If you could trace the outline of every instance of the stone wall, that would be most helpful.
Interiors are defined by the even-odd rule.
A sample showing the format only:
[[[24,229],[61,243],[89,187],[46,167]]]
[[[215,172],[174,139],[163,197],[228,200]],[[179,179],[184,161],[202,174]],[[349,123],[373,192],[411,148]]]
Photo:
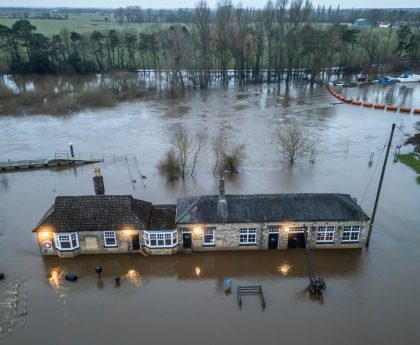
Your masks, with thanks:
[[[308,238],[311,248],[316,249],[328,249],[361,248],[365,246],[368,232],[369,222],[316,222],[294,223],[289,222],[277,223],[229,223],[200,225],[192,224],[178,227],[178,245],[172,248],[156,248],[152,249],[144,246],[144,238],[142,230],[138,231],[140,238],[140,246],[150,255],[169,255],[174,254],[182,250],[183,246],[183,229],[190,229],[192,236],[192,250],[197,251],[242,250],[263,250],[268,249],[269,227],[279,227],[278,245],[277,249],[288,249],[288,243],[289,227],[300,227],[304,226],[308,227]],[[103,232],[99,231],[97,232],[78,232],[79,248],[73,251],[58,251],[55,247],[52,234],[47,237],[38,235],[37,237],[42,255],[57,255],[61,257],[73,257],[82,254],[103,254],[126,253],[132,252],[131,245],[131,237],[135,232],[129,235],[122,231],[116,231],[117,247],[105,247]],[[334,239],[332,243],[316,243],[317,233],[318,226],[335,226]],[[345,226],[360,226],[359,242],[342,242],[343,230]],[[239,244],[240,228],[256,228],[256,244]],[[204,229],[207,227],[215,228],[215,241],[214,245],[204,245],[203,240]],[[51,241],[53,246],[49,249],[45,249],[43,245],[43,241]]]
[[[149,248],[145,246],[144,245],[143,249],[148,255],[172,255],[180,251],[180,246],[179,244],[175,246],[170,248]]]
[[[131,235],[136,234],[134,232],[128,236],[124,231],[116,231],[116,247],[105,247],[104,236],[102,231],[90,232],[78,232],[79,248],[71,251],[61,251],[55,248],[53,233],[47,237],[46,235],[38,236],[38,240],[40,248],[41,254],[45,256],[53,255],[57,255],[64,258],[70,257],[74,257],[81,254],[104,254],[127,253],[132,252],[131,245]],[[45,249],[43,245],[43,241],[51,241],[53,246],[49,249]],[[136,233],[140,233],[140,243],[142,246],[143,238],[143,231],[139,231]]]
[[[194,251],[240,250],[261,250],[268,249],[269,228],[274,227],[279,227],[278,249],[288,249],[288,243],[289,227],[308,227],[308,238],[311,248],[318,249],[332,249],[355,248],[360,248],[365,247],[368,230],[368,222],[320,222],[316,222],[294,223],[290,222],[274,223],[232,223],[210,224],[201,225],[193,224],[179,225],[178,230],[179,242],[182,247],[182,237],[183,229],[191,230],[192,238],[192,247]],[[333,243],[316,243],[317,233],[318,226],[334,226],[335,230]],[[342,242],[342,235],[344,226],[360,226],[359,242]],[[241,245],[239,242],[241,228],[256,228],[256,244],[250,245]],[[215,245],[204,245],[203,240],[204,228],[215,228]]]

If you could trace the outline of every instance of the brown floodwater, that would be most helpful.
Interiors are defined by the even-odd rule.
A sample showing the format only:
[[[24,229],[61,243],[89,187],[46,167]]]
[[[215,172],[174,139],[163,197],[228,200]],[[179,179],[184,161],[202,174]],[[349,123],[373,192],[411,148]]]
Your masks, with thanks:
[[[92,165],[66,169],[25,171],[0,175],[0,270],[6,273],[6,279],[0,281],[0,344],[7,344],[107,344],[135,342],[153,343],[252,344],[267,342],[293,344],[413,344],[419,343],[420,275],[420,190],[414,170],[390,159],[385,178],[374,231],[369,249],[357,250],[318,250],[313,253],[315,270],[327,281],[327,290],[322,298],[311,298],[306,289],[308,282],[305,252],[301,250],[252,252],[197,253],[164,257],[144,257],[136,255],[83,256],[74,259],[42,258],[31,231],[57,195],[93,194]],[[209,146],[203,152],[194,178],[167,184],[157,173],[156,164],[169,145],[169,138],[175,125],[184,124],[192,130],[204,129],[210,137],[223,128],[235,142],[247,144],[247,157],[238,175],[226,179],[226,193],[329,192],[349,193],[358,199],[367,213],[371,212],[383,157],[382,153],[393,121],[407,133],[414,133],[414,125],[420,117],[338,104],[324,87],[312,88],[299,85],[273,92],[264,85],[241,89],[236,86],[193,93],[178,100],[151,100],[125,103],[111,109],[86,111],[69,116],[12,116],[0,118],[0,160],[52,155],[55,150],[66,150],[70,140],[78,151],[137,155],[142,175],[147,175],[144,188],[134,161],[108,159],[96,165],[102,169],[107,194],[127,194],[156,203],[174,203],[179,196],[217,193],[217,180],[212,174],[213,160]],[[301,119],[319,140],[319,152],[313,165],[303,160],[292,168],[280,159],[273,140],[274,128],[292,119]],[[238,284],[261,284],[266,301],[265,311],[256,296],[245,297],[241,310],[237,303],[235,289]],[[233,278],[233,292],[225,295],[222,282],[227,278]],[[81,278],[74,283],[63,280],[66,272],[76,273]],[[404,143],[406,136],[398,129],[395,134],[394,145]],[[98,279],[93,269],[99,264],[103,269],[102,279]],[[375,152],[373,165],[367,164],[372,148]],[[122,277],[120,286],[116,286],[113,277],[117,274]]]

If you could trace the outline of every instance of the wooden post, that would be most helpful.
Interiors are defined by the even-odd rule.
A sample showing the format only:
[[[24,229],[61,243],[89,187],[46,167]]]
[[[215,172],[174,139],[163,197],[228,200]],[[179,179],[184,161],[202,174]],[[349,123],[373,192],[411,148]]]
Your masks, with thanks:
[[[366,247],[370,246],[369,245],[371,234],[374,224],[377,208],[381,190],[385,171],[388,158],[391,146],[393,136],[396,124],[394,123],[393,122],[390,137],[388,143],[387,149],[381,174],[377,193],[376,197],[373,211],[370,224],[366,243]]]
[[[70,149],[71,157],[74,158],[74,151],[72,143],[70,141],[69,145]]]

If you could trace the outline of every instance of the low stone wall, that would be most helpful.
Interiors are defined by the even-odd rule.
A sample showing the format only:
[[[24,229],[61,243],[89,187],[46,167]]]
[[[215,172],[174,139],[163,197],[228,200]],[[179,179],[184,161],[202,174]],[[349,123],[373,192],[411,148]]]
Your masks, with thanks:
[[[144,245],[143,249],[148,255],[172,255],[178,253],[181,249],[180,245],[179,244],[174,247],[170,248],[149,248],[145,246]]]

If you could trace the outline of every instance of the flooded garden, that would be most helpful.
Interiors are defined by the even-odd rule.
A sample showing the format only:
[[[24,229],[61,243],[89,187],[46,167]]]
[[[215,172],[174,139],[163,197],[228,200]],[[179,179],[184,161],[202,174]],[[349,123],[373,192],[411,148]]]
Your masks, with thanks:
[[[286,88],[285,84],[215,87],[205,91],[194,91],[176,99],[154,97],[132,100],[101,109],[83,109],[64,115],[51,114],[0,116],[0,161],[53,156],[56,151],[68,151],[68,144],[72,141],[76,152],[103,154],[105,159],[100,163],[75,167],[0,173],[0,272],[5,272],[6,278],[0,281],[0,340],[1,344],[46,343],[72,344],[79,343],[151,342],[158,344],[173,342],[208,344],[252,344],[263,342],[346,344],[375,344],[416,343],[420,335],[418,320],[420,278],[418,271],[420,237],[419,224],[420,191],[415,171],[398,161],[389,160],[370,246],[362,250],[318,250],[313,252],[314,268],[327,282],[327,289],[322,297],[314,298],[307,292],[308,280],[305,251],[300,249],[284,251],[211,252],[159,257],[143,257],[136,253],[125,255],[90,255],[69,259],[42,257],[32,231],[58,195],[93,195],[92,169],[99,166],[104,177],[106,194],[130,194],[137,198],[159,204],[175,203],[179,197],[203,194],[217,194],[218,179],[213,175],[214,157],[209,143],[204,147],[193,176],[169,183],[158,174],[157,164],[170,145],[170,138],[174,128],[180,124],[192,131],[203,130],[211,137],[223,130],[234,143],[246,145],[246,157],[237,174],[227,175],[225,185],[227,194],[328,192],[352,194],[369,216],[372,210],[385,150],[392,123],[399,125],[393,139],[392,155],[397,144],[403,145],[400,152],[412,152],[412,146],[403,146],[409,135],[413,135],[420,116],[359,107],[340,103],[322,85],[311,87],[297,82]],[[317,154],[314,161],[302,160],[291,166],[280,157],[274,138],[276,128],[293,120],[300,120],[317,140]],[[347,90],[354,93],[365,92],[367,98],[383,98],[394,103],[420,108],[419,85],[407,94],[402,90],[380,91],[377,87]],[[235,288],[241,284],[262,285],[267,308],[262,310],[257,297],[244,297],[242,308],[238,307]],[[232,294],[224,293],[223,283],[226,278],[233,278]],[[80,276],[77,282],[65,281],[64,276],[68,271]],[[98,265],[104,269],[100,281],[94,271]],[[113,278],[118,273],[122,284],[116,285]],[[368,160],[373,149],[374,153],[372,165]]]

